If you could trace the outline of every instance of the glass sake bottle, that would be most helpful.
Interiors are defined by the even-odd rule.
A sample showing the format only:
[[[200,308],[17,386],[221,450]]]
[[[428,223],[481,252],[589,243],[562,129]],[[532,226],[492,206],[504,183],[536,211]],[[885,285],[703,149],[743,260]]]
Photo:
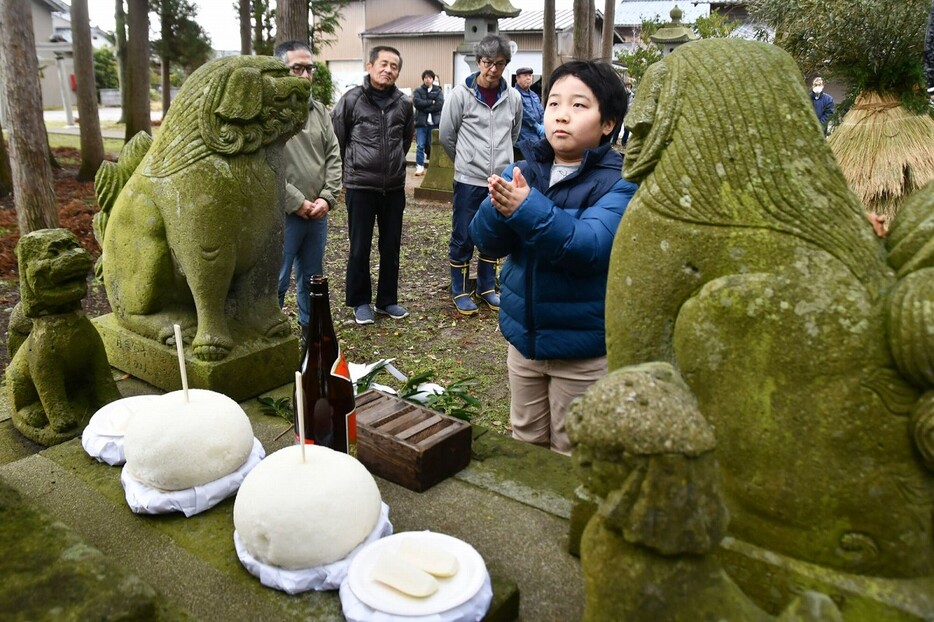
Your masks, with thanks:
[[[305,348],[299,368],[303,392],[303,413],[295,412],[295,438],[299,442],[298,417],[303,417],[307,444],[316,444],[349,454],[349,443],[356,440],[355,404],[354,389],[347,364],[335,334],[330,310],[327,276],[315,275],[310,278],[310,319],[305,331]],[[297,395],[293,395],[296,411],[298,402]]]

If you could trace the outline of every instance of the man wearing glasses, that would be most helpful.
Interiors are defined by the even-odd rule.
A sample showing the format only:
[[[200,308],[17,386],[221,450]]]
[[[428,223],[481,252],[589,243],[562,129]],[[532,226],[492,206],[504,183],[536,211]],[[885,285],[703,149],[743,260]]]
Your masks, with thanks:
[[[336,205],[341,183],[342,167],[339,145],[327,111],[322,103],[311,99],[309,103],[309,115],[304,129],[289,140],[285,146],[283,160],[286,182],[286,209],[284,255],[278,281],[278,297],[280,308],[284,303],[284,297],[289,285],[293,264],[296,269],[297,297],[300,324],[303,328],[309,324],[309,303],[308,280],[312,275],[324,273],[323,264],[327,231],[327,213]],[[293,75],[311,81],[315,70],[309,46],[299,41],[289,41],[277,45],[274,54],[288,65]]]
[[[490,35],[479,41],[474,50],[479,70],[455,87],[444,103],[439,131],[440,141],[454,165],[452,232],[449,247],[452,299],[459,314],[474,315],[480,311],[472,298],[474,291],[469,288],[469,265],[475,248],[467,230],[481,203],[488,195],[488,178],[493,174],[500,174],[513,159],[513,146],[520,132],[523,111],[520,94],[502,77],[511,57],[510,41],[501,35]],[[498,312],[500,300],[495,288],[495,259],[480,254],[477,261],[476,295],[493,310]]]

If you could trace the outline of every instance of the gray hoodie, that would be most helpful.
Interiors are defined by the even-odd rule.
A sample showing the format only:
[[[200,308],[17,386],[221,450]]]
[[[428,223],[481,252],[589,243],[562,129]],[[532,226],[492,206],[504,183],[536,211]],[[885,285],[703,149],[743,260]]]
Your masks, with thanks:
[[[454,163],[455,181],[476,186],[486,186],[488,176],[499,173],[513,160],[513,146],[520,133],[522,114],[521,97],[516,90],[508,87],[506,80],[501,79],[498,98],[491,109],[483,100],[475,83],[478,73],[474,73],[462,84],[457,85],[445,100],[442,112],[439,133],[440,142]]]

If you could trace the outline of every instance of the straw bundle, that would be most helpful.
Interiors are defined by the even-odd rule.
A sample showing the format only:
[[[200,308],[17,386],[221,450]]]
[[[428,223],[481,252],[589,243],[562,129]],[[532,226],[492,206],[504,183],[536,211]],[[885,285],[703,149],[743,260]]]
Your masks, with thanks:
[[[829,144],[848,183],[861,200],[867,211],[886,215],[888,219],[895,215],[902,200],[934,178],[934,118],[927,114],[913,114],[901,106],[896,96],[865,92],[858,97],[838,128],[830,135]]]

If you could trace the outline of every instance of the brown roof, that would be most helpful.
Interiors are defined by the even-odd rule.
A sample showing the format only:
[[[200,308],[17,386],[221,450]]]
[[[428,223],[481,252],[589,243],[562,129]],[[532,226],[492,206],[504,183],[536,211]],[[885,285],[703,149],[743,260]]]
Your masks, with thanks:
[[[464,30],[465,19],[460,17],[452,17],[445,14],[436,15],[406,16],[368,30],[362,34],[366,36],[385,35],[425,35],[448,34],[462,34]],[[523,10],[516,18],[503,18],[499,20],[499,31],[504,32],[534,32],[543,30],[544,11],[533,11]],[[555,10],[555,27],[558,32],[573,27],[573,10]],[[602,18],[598,11],[598,18]]]

